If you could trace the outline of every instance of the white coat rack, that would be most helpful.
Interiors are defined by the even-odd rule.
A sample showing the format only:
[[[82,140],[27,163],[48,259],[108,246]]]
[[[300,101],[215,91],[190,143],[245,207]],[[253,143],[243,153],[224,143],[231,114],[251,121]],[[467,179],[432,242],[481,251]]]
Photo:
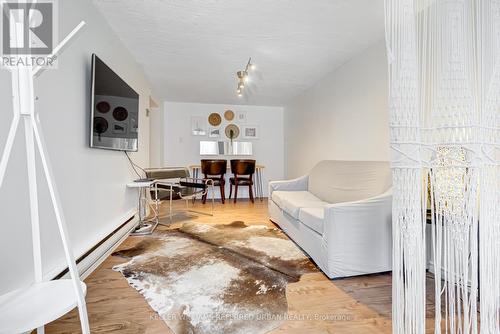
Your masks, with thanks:
[[[13,110],[14,115],[3,153],[0,162],[0,189],[3,183],[9,159],[20,121],[24,121],[29,189],[34,265],[34,282],[31,286],[18,289],[0,296],[0,334],[25,333],[37,328],[37,333],[44,333],[44,325],[57,319],[76,307],[78,307],[82,333],[86,334],[90,333],[85,300],[86,286],[80,279],[69,238],[60,200],[38,117],[34,107],[35,96],[33,84],[34,78],[38,76],[43,72],[44,68],[18,65],[9,69],[11,73],[12,84]],[[49,281],[43,281],[38,200],[36,156],[36,148],[38,150],[49,191],[71,279],[64,279]],[[86,23],[82,21],[54,50],[49,57],[57,57],[68,44],[82,29]],[[19,42],[24,37],[18,30],[19,21],[13,33]]]

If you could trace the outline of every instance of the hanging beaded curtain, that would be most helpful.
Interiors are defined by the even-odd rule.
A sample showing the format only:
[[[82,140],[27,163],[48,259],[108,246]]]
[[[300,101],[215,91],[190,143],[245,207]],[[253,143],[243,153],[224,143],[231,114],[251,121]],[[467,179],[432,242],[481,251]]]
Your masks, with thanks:
[[[481,312],[481,333],[500,334],[500,169],[499,165],[500,117],[500,0],[386,0],[386,35],[389,63],[391,140],[394,190],[393,221],[393,333],[425,333],[426,304],[426,247],[431,248],[434,277],[435,313],[434,333],[477,333],[479,329],[477,303],[479,285]]]
[[[480,177],[480,209],[479,228],[480,232],[479,243],[480,281],[481,333],[500,333],[500,0],[483,0],[480,7],[482,40],[481,50],[481,88],[483,93],[481,97],[482,117],[482,150],[483,166]]]

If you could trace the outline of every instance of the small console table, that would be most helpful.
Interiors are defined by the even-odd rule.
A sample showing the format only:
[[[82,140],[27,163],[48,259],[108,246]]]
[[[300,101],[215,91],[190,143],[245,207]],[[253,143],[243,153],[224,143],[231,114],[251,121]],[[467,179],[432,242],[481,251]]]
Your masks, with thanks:
[[[150,234],[154,231],[157,226],[159,222],[159,207],[158,194],[157,183],[156,179],[151,181],[137,181],[128,183],[126,187],[132,188],[136,188],[138,191],[138,211],[139,223],[136,228],[130,235],[146,235]],[[150,203],[147,192],[151,190],[151,189],[155,189],[155,195],[154,206],[153,210],[154,214],[153,218],[146,220],[146,210]]]

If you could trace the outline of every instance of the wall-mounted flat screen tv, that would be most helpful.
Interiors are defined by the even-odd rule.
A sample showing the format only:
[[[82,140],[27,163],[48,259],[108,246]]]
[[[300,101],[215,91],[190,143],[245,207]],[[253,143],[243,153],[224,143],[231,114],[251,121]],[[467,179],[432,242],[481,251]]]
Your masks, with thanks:
[[[98,57],[93,53],[92,59],[91,131],[90,138],[90,147],[126,151],[138,151],[139,111],[139,94],[135,91]]]

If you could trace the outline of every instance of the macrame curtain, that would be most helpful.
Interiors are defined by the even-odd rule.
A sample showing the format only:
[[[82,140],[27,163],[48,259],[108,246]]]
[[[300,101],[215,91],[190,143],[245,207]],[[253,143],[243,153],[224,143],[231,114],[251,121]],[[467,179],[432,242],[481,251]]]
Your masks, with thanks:
[[[390,123],[394,189],[393,220],[393,333],[426,333],[426,294],[430,292],[435,296],[435,323],[427,325],[437,333],[477,333],[500,334],[500,0],[385,0],[386,14],[386,36],[389,65],[390,95]],[[434,274],[434,286],[431,291],[426,291],[427,254],[432,254],[430,260]]]

